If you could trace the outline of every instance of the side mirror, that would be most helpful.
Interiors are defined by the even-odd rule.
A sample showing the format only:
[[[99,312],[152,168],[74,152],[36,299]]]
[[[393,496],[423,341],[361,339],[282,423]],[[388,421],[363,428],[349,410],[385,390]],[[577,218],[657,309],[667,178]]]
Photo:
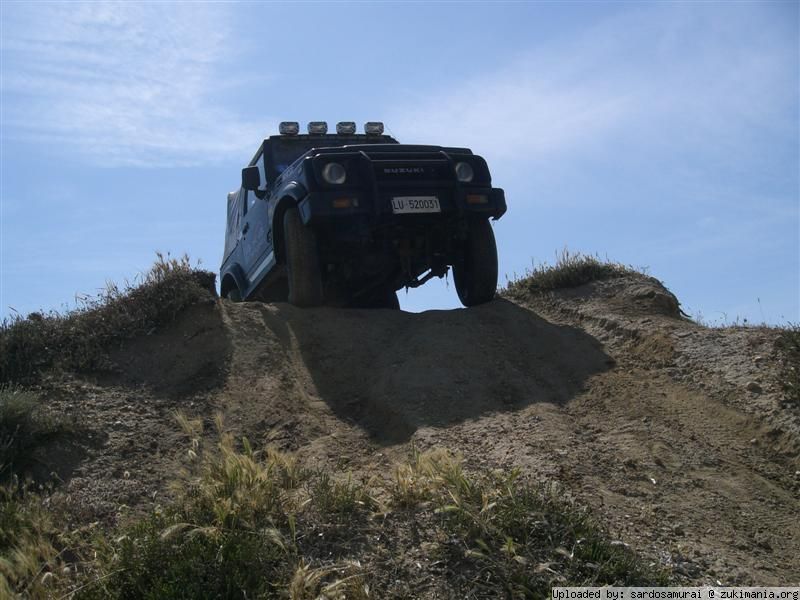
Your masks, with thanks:
[[[254,191],[258,189],[260,185],[260,174],[257,166],[249,166],[242,169],[242,186],[245,190]]]

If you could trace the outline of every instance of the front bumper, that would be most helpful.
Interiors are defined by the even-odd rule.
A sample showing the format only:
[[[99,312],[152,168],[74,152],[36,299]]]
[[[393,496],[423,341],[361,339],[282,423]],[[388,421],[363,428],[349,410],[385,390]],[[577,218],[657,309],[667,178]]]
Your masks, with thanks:
[[[384,189],[366,192],[362,189],[343,188],[335,191],[317,191],[309,193],[298,205],[303,222],[312,225],[328,222],[332,219],[360,216],[367,217],[377,224],[396,223],[418,218],[423,216],[428,219],[484,216],[488,218],[499,219],[507,210],[504,192],[502,188],[493,188],[453,186],[431,186],[431,187]],[[411,196],[435,196],[439,201],[441,213],[427,213],[393,214],[392,209],[392,197]],[[486,202],[474,203],[484,198]]]

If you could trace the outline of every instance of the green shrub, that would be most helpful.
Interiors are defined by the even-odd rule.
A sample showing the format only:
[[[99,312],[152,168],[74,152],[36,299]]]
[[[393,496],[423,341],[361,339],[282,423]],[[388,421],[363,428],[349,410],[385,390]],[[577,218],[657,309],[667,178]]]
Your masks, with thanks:
[[[64,420],[56,418],[45,411],[36,393],[8,384],[0,384],[0,481],[7,479],[9,475],[22,470],[30,464],[32,453],[35,449],[54,437],[69,431],[71,427]]]
[[[104,563],[97,577],[77,593],[76,598],[119,599],[131,598],[158,599],[250,598],[274,596],[275,587],[285,582],[291,575],[287,561],[287,550],[280,539],[262,529],[203,527],[185,521],[196,516],[190,511],[174,511],[167,515],[154,514],[131,527],[110,548],[102,559]]]
[[[313,569],[303,560],[296,538],[304,537],[302,512],[317,500],[307,496],[307,490],[324,490],[326,495],[316,510],[346,511],[357,505],[355,486],[337,487],[318,473],[298,468],[294,457],[273,450],[256,451],[245,438],[238,449],[234,437],[224,432],[221,417],[216,417],[220,440],[215,449],[203,446],[201,422],[178,415],[178,421],[192,440],[189,468],[176,488],[177,500],[165,511],[158,511],[128,528],[104,549],[94,579],[78,592],[76,598],[285,598],[287,589],[293,589],[292,598],[336,598],[334,592],[352,588],[360,576],[350,563],[336,563]]]
[[[134,336],[148,333],[174,320],[178,314],[188,306],[211,296],[214,291],[215,274],[192,268],[188,258],[174,259],[158,254],[156,262],[137,285],[126,282],[122,288],[110,283],[104,292],[97,296],[84,298],[80,307],[65,314],[54,312],[46,314],[34,313],[25,318],[6,319],[0,326],[0,382],[31,382],[44,370],[54,367],[74,369],[92,369],[105,367],[106,352],[113,344]]]

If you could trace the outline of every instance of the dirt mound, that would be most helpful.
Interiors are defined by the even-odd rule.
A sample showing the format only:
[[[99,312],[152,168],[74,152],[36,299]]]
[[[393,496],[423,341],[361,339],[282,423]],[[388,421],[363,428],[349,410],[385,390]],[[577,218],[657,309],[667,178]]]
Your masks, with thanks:
[[[379,445],[408,441],[420,427],[443,427],[500,411],[517,410],[538,401],[563,405],[574,397],[592,375],[609,369],[610,359],[594,339],[575,327],[553,324],[503,299],[471,310],[434,311],[418,314],[397,311],[341,310],[328,309],[300,310],[288,305],[247,305],[227,308],[229,320],[261,320],[262,326],[243,328],[239,343],[242,354],[260,340],[273,339],[289,361],[302,365],[307,390],[323,400],[341,420],[358,422]]]
[[[518,468],[537,479],[562,481],[579,500],[591,506],[617,537],[687,581],[707,583],[798,583],[800,547],[798,459],[800,412],[781,395],[774,351],[776,332],[768,329],[707,329],[680,317],[678,300],[653,278],[627,275],[545,293],[517,293],[476,308],[415,314],[386,310],[300,309],[283,304],[217,302],[188,310],[171,326],[127,343],[113,354],[115,372],[50,382],[46,386],[54,409],[79,413],[83,434],[75,460],[52,465],[64,481],[62,502],[89,518],[113,518],[121,504],[148,508],[166,494],[165,481],[180,463],[186,448],[173,420],[177,408],[210,422],[215,412],[222,412],[229,427],[255,441],[294,451],[309,465],[345,465],[356,473],[385,477],[394,459],[407,456],[411,445],[421,449],[443,446],[462,453],[469,465],[503,469]]]

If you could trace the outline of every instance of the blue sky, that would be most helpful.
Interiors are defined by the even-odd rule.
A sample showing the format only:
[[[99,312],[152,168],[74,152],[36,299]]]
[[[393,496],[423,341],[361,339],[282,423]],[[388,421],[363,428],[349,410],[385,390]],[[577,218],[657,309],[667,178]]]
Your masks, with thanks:
[[[494,225],[499,247],[501,282],[538,262],[551,261],[563,246],[646,268],[675,292],[688,312],[710,321],[800,322],[800,152],[798,2],[526,3],[2,3],[2,123],[2,236],[0,315],[74,306],[75,297],[147,270],[157,251],[186,254],[216,272],[222,252],[226,193],[238,185],[240,169],[280,120],[382,120],[400,141],[467,146],[487,158],[496,185],[505,189],[510,212]],[[399,295],[406,310],[459,307],[453,287],[437,281]]]

